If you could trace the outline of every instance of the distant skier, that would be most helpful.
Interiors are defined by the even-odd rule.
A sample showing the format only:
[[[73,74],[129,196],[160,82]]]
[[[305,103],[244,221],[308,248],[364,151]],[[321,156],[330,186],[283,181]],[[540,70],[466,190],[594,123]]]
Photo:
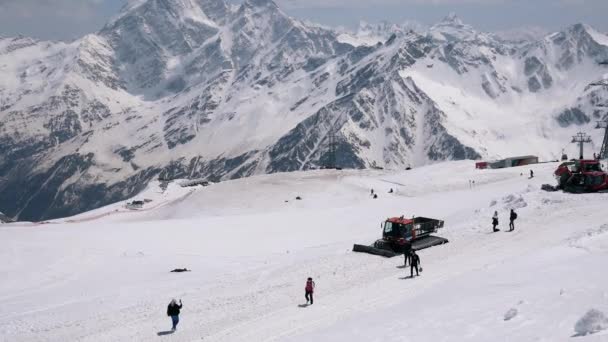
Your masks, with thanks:
[[[510,230],[508,231],[513,231],[515,227],[514,226],[514,222],[517,218],[517,213],[512,209],[511,208],[510,215],[510,221],[509,226]]]
[[[179,316],[182,305],[181,298],[178,305],[176,301],[177,300],[173,299],[172,299],[167,309],[167,315],[171,317],[173,326],[172,325],[172,330],[175,331],[179,322]]]
[[[373,196],[374,195],[374,191],[373,187],[370,191],[370,195]]]
[[[393,188],[390,188],[389,193],[393,194],[392,193],[394,192]]]
[[[410,271],[411,275],[410,275],[413,279],[413,274],[414,268],[416,271],[416,275],[419,276],[419,271],[420,259],[418,255],[416,254],[415,250],[412,249],[410,259]]]
[[[533,178],[534,177],[534,173],[533,170],[530,170],[530,178]]]
[[[497,211],[496,210],[492,218],[493,232],[496,232],[500,230],[496,228],[499,224],[498,215]]]
[[[305,297],[307,301],[307,304],[313,305],[313,295],[315,286],[315,282],[313,281],[311,277],[310,276],[307,280],[305,288]]]

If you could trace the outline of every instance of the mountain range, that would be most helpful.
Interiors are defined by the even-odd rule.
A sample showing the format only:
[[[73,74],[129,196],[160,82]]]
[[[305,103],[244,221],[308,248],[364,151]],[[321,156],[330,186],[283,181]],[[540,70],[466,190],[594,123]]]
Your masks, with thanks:
[[[519,154],[535,154],[544,159],[556,159],[579,129],[593,134],[598,144],[600,131],[591,129],[597,120],[605,119],[608,111],[608,35],[580,23],[540,38],[511,39],[476,30],[452,14],[428,29],[410,25],[367,26],[365,31],[375,39],[359,40],[338,30],[289,18],[272,0],[248,0],[236,7],[221,0],[143,0],[131,2],[98,32],[72,42],[40,41],[25,37],[0,38],[0,209],[9,216],[23,220],[39,220],[67,216],[130,197],[156,178],[205,178],[216,181],[265,173],[312,169],[331,164],[346,168],[408,168],[445,160],[495,158]]]

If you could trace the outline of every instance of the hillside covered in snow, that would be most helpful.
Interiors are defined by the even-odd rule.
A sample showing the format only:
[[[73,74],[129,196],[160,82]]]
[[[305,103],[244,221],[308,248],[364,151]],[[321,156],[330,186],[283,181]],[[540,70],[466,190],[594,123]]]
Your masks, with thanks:
[[[577,24],[538,40],[512,40],[476,30],[453,15],[427,29],[404,25],[365,26],[357,37],[346,37],[342,32],[289,18],[272,0],[248,0],[239,6],[230,6],[222,0],[134,0],[100,31],[72,42],[45,42],[22,37],[0,39],[0,210],[23,221],[68,216],[130,197],[145,188],[152,179],[196,178],[225,179],[276,172],[314,169],[330,162],[329,141],[334,139],[338,166],[349,168],[381,167],[394,169],[431,164],[439,161],[535,154],[544,159],[556,159],[578,129],[591,131],[595,121],[607,115],[608,36],[586,25]]]
[[[608,339],[608,307],[606,262],[608,258],[608,222],[605,216],[607,194],[573,194],[540,191],[540,184],[553,182],[555,163],[534,165],[535,178],[528,179],[528,168],[476,171],[471,161],[438,163],[409,171],[323,170],[262,175],[214,184],[183,188],[177,183],[154,183],[132,199],[146,202],[139,210],[128,210],[122,202],[72,217],[41,223],[13,223],[0,225],[0,308],[0,341],[307,341],[467,341],[566,341],[599,342]],[[388,258],[352,252],[353,243],[370,244],[381,236],[380,221],[398,215],[431,217],[446,221],[437,234],[448,239],[450,243],[420,251],[422,276],[409,279],[409,268],[404,270],[402,257]],[[181,298],[184,304],[177,332],[171,334],[166,308],[171,298]],[[305,278],[312,276],[316,283],[314,304],[303,308]],[[514,232],[507,232],[509,209],[518,213]],[[491,217],[498,210],[501,232],[492,233]],[[169,273],[176,268],[189,268],[191,272]],[[376,200],[369,196],[371,188],[380,196]]]

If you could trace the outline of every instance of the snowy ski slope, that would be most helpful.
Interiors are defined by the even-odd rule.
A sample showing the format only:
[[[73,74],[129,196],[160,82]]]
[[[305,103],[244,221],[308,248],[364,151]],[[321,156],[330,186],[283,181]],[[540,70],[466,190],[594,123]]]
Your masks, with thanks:
[[[408,171],[314,171],[264,175],[193,188],[171,185],[165,192],[153,185],[136,199],[153,199],[140,211],[126,211],[123,202],[73,217],[40,224],[22,223],[0,224],[0,341],[490,341],[608,341],[607,331],[575,338],[574,324],[592,307],[608,314],[608,275],[605,271],[608,254],[607,194],[574,195],[539,191],[541,183],[552,183],[553,163],[533,166],[537,178],[527,179],[529,168],[477,171],[471,161],[438,164]],[[401,214],[434,217],[446,220],[446,227],[439,233],[451,243],[419,252],[424,271],[419,278],[409,279],[400,257],[389,259],[351,252],[353,243],[370,243],[380,236],[380,222],[387,217]],[[171,327],[165,307],[173,296],[185,302],[177,333],[157,336]],[[309,275],[316,280],[315,304],[304,308],[304,282]],[[506,232],[509,208],[515,208],[519,215],[514,233]],[[490,218],[495,209],[499,211],[501,233],[491,233]],[[188,273],[168,273],[179,266],[193,269]],[[370,187],[380,194],[376,201],[369,197]],[[469,180],[475,180],[475,187],[469,188]]]

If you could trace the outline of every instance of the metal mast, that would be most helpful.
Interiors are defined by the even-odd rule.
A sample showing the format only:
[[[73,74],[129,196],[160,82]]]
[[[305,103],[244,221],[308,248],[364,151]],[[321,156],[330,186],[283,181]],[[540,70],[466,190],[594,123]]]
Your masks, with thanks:
[[[591,143],[591,137],[586,134],[582,132],[580,132],[576,134],[578,135],[573,136],[572,143],[578,143],[580,148],[580,152],[579,157],[581,160],[584,159],[583,154],[584,144],[587,143]]]
[[[599,156],[599,159],[608,159],[608,118],[607,118],[603,121],[598,121],[597,124],[596,128],[599,129],[604,129],[605,131],[603,143],[601,149]]]
[[[336,137],[335,132],[333,126],[328,134],[328,150],[329,148],[328,155],[328,159],[327,163],[326,168],[335,169],[336,167]]]

